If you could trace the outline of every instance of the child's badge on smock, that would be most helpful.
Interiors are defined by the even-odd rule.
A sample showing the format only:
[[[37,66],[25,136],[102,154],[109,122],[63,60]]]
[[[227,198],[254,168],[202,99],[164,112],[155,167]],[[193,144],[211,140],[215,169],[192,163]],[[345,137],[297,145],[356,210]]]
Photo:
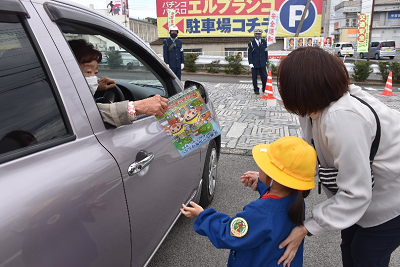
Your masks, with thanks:
[[[231,232],[232,235],[236,237],[242,237],[247,234],[248,228],[248,224],[246,220],[240,217],[236,217],[238,218],[233,219],[230,226]]]

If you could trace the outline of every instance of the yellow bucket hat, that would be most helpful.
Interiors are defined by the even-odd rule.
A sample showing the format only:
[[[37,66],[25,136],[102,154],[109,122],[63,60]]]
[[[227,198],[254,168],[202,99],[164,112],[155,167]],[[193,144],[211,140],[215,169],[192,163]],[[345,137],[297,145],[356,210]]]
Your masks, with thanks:
[[[315,185],[314,179],[317,157],[314,148],[302,139],[297,137],[290,136],[279,139],[270,144],[261,144],[254,147],[252,151],[253,157],[259,168],[275,181],[287,187],[299,190],[307,190],[312,189]]]

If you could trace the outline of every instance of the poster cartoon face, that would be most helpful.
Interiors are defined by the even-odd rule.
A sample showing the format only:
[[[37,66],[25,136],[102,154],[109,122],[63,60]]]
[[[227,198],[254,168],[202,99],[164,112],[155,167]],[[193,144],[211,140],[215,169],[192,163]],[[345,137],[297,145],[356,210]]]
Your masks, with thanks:
[[[169,99],[168,110],[161,118],[155,118],[160,121],[160,123],[164,130],[171,136],[171,140],[182,156],[184,156],[220,134],[220,129],[214,120],[210,111],[201,96],[200,92],[197,89],[193,88],[192,89],[188,89],[174,96]]]

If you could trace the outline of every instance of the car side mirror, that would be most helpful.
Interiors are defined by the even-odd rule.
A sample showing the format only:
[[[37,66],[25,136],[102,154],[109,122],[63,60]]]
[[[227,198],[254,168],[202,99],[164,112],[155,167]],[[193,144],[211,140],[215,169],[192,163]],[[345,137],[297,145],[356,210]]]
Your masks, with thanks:
[[[188,80],[186,80],[184,86],[184,88],[185,90],[189,88],[196,87],[196,89],[198,89],[205,103],[209,102],[208,101],[208,98],[206,93],[205,86],[202,84],[196,81]]]

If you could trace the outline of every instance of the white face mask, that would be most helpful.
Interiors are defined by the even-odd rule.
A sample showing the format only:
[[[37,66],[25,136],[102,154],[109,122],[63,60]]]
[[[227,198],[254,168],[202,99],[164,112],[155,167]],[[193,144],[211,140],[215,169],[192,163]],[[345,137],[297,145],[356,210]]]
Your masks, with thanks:
[[[92,94],[93,95],[94,95],[98,87],[98,80],[97,76],[88,76],[90,77],[85,77],[88,84],[91,92]]]

